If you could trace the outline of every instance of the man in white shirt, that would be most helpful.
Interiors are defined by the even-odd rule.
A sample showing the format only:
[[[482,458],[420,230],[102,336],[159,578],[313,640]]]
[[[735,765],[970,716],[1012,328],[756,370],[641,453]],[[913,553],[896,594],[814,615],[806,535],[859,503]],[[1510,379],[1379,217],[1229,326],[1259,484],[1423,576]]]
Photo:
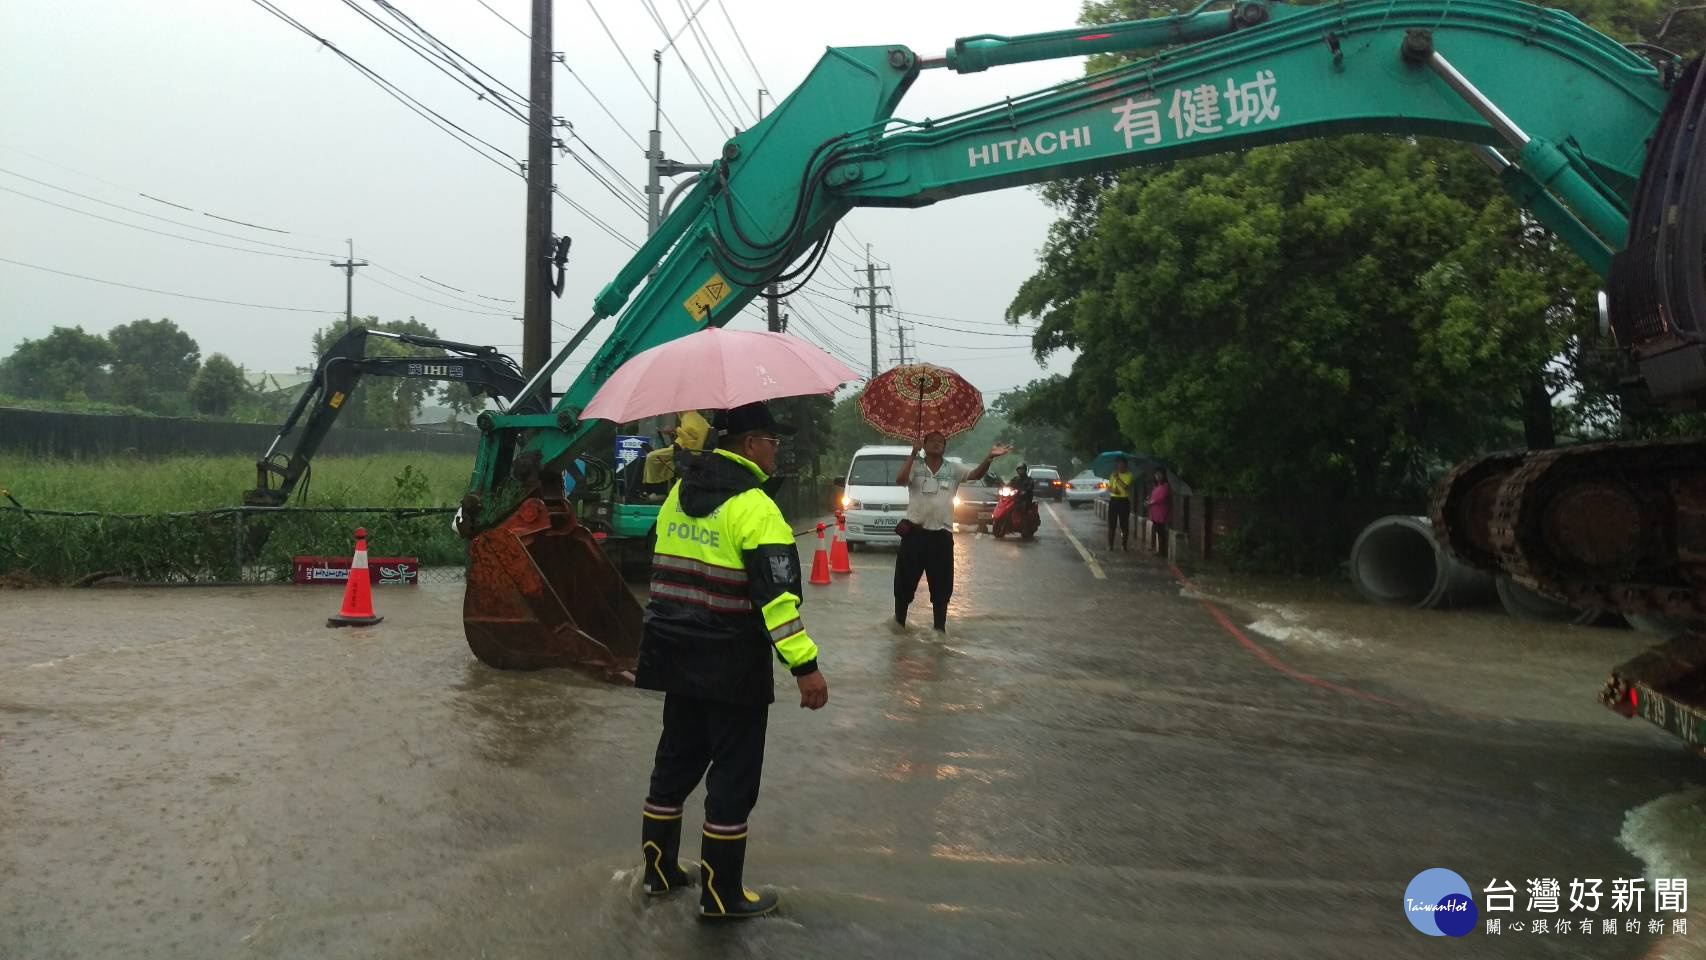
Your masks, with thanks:
[[[896,483],[908,486],[909,496],[906,520],[910,528],[903,537],[894,575],[895,621],[904,628],[908,608],[915,596],[921,574],[927,578],[933,610],[933,629],[944,632],[948,604],[952,593],[953,559],[953,499],[960,483],[982,479],[994,459],[1010,452],[1012,448],[996,444],[980,464],[970,470],[944,459],[946,439],[939,431],[926,434],[922,441],[923,463],[917,463],[921,445],[916,440],[911,453],[897,474]]]

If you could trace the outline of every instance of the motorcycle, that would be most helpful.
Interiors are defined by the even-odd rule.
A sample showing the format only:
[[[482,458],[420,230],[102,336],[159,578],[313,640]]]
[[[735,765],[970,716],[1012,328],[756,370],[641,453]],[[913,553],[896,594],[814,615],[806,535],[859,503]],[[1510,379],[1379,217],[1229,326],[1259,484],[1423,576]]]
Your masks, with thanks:
[[[1018,490],[1010,485],[1004,485],[997,490],[999,499],[992,517],[991,531],[998,540],[1010,533],[1018,533],[1022,540],[1030,541],[1040,527],[1040,512],[1033,496],[1020,497]]]

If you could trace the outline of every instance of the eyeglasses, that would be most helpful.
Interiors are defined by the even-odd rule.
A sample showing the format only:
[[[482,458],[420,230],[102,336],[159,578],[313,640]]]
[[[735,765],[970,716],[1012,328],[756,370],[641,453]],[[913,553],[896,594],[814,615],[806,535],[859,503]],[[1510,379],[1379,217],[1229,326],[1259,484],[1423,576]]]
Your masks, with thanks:
[[[767,442],[778,447],[778,449],[782,441],[782,438],[775,436],[758,436],[753,439],[762,442]]]

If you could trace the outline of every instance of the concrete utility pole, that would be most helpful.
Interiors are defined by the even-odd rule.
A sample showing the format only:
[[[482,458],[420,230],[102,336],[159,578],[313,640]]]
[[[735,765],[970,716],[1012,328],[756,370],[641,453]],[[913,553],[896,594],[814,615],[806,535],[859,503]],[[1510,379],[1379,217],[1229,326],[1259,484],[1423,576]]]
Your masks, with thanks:
[[[787,315],[781,313],[778,299],[779,285],[772,283],[766,287],[767,315],[767,328],[770,332],[779,333],[786,332]],[[759,89],[757,93],[757,115],[760,120],[763,116],[763,103],[767,90]]]
[[[676,177],[683,173],[698,173],[711,169],[709,164],[681,163],[665,158],[661,142],[661,97],[662,51],[654,51],[655,74],[654,89],[654,121],[649,132],[648,147],[645,153],[648,163],[648,175],[645,190],[647,201],[647,236],[654,234],[661,223],[663,199],[662,177]]]
[[[346,333],[353,327],[353,277],[357,268],[369,265],[367,261],[355,261],[353,254],[353,239],[346,240],[350,252],[345,262],[331,262],[332,266],[344,269],[346,276]]]
[[[529,123],[524,257],[523,336],[523,372],[530,376],[544,367],[551,358],[551,322],[552,294],[548,260],[552,244],[552,151],[554,143],[552,109],[552,0],[532,0]]]
[[[879,369],[877,314],[879,310],[888,310],[890,305],[877,303],[877,290],[893,293],[889,285],[879,286],[875,284],[875,275],[877,271],[890,269],[876,267],[871,257],[871,244],[867,243],[867,286],[857,287],[852,291],[856,295],[861,292],[867,293],[867,304],[864,308],[868,313],[870,337],[870,353],[871,369],[870,374],[873,378],[878,375]]]
[[[903,366],[909,363],[906,338],[908,328],[903,324],[897,324],[897,332],[899,344],[899,349],[898,364]]]

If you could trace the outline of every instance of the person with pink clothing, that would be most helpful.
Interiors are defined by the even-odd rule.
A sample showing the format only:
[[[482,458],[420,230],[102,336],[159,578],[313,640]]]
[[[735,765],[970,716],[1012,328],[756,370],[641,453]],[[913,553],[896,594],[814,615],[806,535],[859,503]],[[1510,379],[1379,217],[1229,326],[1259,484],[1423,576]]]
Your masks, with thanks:
[[[1154,473],[1154,486],[1151,488],[1147,502],[1148,518],[1155,532],[1151,550],[1164,558],[1168,553],[1168,524],[1170,520],[1170,508],[1171,492],[1165,470],[1157,468]]]

